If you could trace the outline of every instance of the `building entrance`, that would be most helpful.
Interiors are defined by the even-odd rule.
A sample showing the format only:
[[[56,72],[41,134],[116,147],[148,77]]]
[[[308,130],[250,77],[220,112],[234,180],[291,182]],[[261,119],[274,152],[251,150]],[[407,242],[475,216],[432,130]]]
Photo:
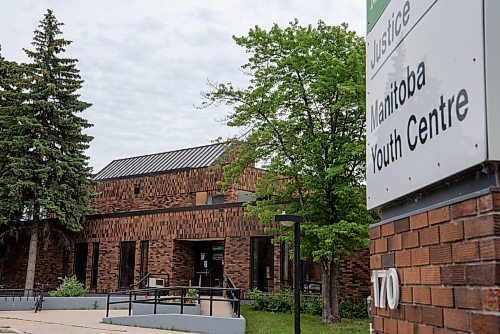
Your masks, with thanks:
[[[211,241],[209,242],[196,242],[195,255],[195,267],[193,283],[198,286],[213,287],[223,287],[224,281],[224,241]]]

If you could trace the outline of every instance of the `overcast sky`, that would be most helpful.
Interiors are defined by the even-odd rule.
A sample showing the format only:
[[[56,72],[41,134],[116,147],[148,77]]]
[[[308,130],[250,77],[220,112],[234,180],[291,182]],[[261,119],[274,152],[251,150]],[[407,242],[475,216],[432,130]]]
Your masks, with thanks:
[[[194,107],[202,102],[200,92],[206,89],[207,79],[243,85],[245,80],[238,68],[248,59],[244,50],[235,44],[231,36],[243,36],[255,25],[268,29],[274,22],[284,27],[296,17],[302,25],[315,24],[320,19],[331,25],[347,22],[358,34],[365,35],[365,0],[202,0],[1,0],[0,5],[0,42],[3,56],[9,60],[28,61],[21,48],[30,48],[34,30],[48,8],[52,9],[58,20],[66,24],[62,28],[64,38],[75,41],[67,50],[67,55],[79,59],[78,67],[85,82],[81,91],[82,99],[94,105],[82,115],[95,126],[88,131],[94,138],[89,151],[90,163],[95,173],[114,159],[210,144],[216,137],[226,137],[235,131],[220,123],[228,109],[222,107],[199,110]]]

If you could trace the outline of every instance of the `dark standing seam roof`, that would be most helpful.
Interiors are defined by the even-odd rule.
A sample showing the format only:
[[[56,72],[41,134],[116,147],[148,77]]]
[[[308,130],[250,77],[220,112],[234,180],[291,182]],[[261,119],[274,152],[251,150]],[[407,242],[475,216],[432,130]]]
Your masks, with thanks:
[[[164,172],[177,169],[206,167],[215,164],[217,159],[222,156],[227,148],[228,144],[223,143],[179,150],[175,151],[154,154],[129,158],[114,160],[101,170],[94,178],[96,180],[101,180],[125,177],[137,175],[157,173]]]

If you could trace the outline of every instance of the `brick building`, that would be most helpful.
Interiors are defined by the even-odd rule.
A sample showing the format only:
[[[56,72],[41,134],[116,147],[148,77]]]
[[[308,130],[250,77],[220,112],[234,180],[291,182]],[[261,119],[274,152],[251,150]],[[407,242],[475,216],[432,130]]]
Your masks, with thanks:
[[[252,200],[256,182],[262,170],[252,167],[246,169],[239,183],[223,193],[218,183],[222,178],[221,169],[213,165],[224,156],[227,147],[224,143],[205,146],[113,161],[95,176],[95,190],[97,194],[92,203],[95,212],[85,220],[83,231],[71,236],[73,243],[69,251],[52,244],[42,246],[36,273],[36,281],[50,283],[57,281],[57,277],[75,274],[80,281],[84,282],[89,291],[98,292],[112,291],[135,284],[148,273],[161,277],[169,276],[171,285],[223,286],[226,278],[230,277],[237,286],[245,290],[256,287],[264,291],[276,291],[283,285],[292,285],[292,265],[287,256],[288,250],[286,246],[272,243],[272,235],[266,233],[256,219],[245,217],[244,203]],[[359,300],[369,295],[368,249],[355,258],[342,262],[342,289],[344,297]],[[6,286],[24,280],[28,247],[22,242],[15,253],[27,255],[7,261],[3,275]],[[316,289],[321,278],[318,266],[305,260],[304,271],[305,288]]]

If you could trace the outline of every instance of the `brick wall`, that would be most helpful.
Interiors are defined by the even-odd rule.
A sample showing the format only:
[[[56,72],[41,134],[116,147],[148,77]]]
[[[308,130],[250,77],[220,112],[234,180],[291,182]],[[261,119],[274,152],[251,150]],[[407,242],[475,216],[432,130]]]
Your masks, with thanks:
[[[369,282],[370,282],[369,257],[369,249],[358,249],[355,256],[349,257],[341,261],[340,266],[340,273],[339,277],[340,281],[339,283],[341,287],[340,294],[341,298],[347,300],[363,303],[366,302],[366,298],[371,294]]]
[[[72,236],[75,243],[84,242],[88,244],[86,287],[93,292],[106,292],[118,289],[120,254],[120,241],[136,241],[134,281],[140,280],[140,241],[149,240],[148,271],[152,273],[161,272],[171,274],[171,285],[187,285],[193,278],[195,240],[213,239],[224,240],[225,247],[224,262],[224,275],[230,276],[238,287],[249,289],[251,285],[251,237],[268,235],[256,219],[245,217],[245,208],[236,204],[237,190],[255,191],[255,183],[262,171],[249,167],[242,177],[239,184],[226,192],[225,202],[234,204],[223,206],[195,206],[196,192],[205,191],[210,195],[221,193],[217,182],[221,177],[220,170],[209,168],[196,169],[175,171],[168,173],[98,182],[95,186],[97,196],[92,202],[96,212],[84,222],[84,231]],[[343,261],[341,265],[341,288],[343,298],[356,300],[363,299],[369,294],[369,258],[367,252],[362,252],[360,256]],[[57,284],[57,279],[62,273],[62,248],[54,241],[47,251],[40,251],[37,269],[37,281]],[[22,287],[26,271],[28,239],[17,244],[19,257],[11,258],[6,265],[9,274],[2,277],[12,287]],[[90,288],[93,242],[99,243],[97,288]],[[280,287],[280,245],[274,245],[274,288],[277,292]],[[73,252],[70,252],[69,275],[73,273]],[[140,185],[140,194],[134,194],[135,185]],[[160,212],[147,212],[159,208]]]
[[[94,188],[96,195],[91,204],[96,214],[119,212],[127,212],[141,210],[194,206],[196,192],[207,192],[211,195],[220,193],[220,187],[217,183],[222,177],[220,168],[199,168],[193,169],[176,171],[160,174],[111,180],[97,183]],[[255,191],[256,180],[263,173],[260,169],[248,167],[236,186],[226,192],[225,202],[236,202],[236,190]],[[140,186],[140,192],[135,195],[134,190],[136,186]]]
[[[56,287],[62,274],[63,260],[63,248],[57,237],[53,235],[45,239],[50,241],[46,244],[43,238],[39,238],[39,242],[37,262],[35,274],[35,284],[43,284],[48,290]],[[6,260],[2,272],[2,282],[6,288],[24,288],[28,260],[29,242],[29,236],[25,235],[21,235],[19,241],[9,243],[9,247],[12,247]],[[71,255],[68,264],[69,275],[71,274],[73,266],[72,257]]]
[[[377,269],[396,267],[401,285],[399,307],[395,310],[374,308],[374,327],[377,333],[392,333],[406,334],[429,333],[437,334],[454,333],[473,333],[498,334],[500,326],[500,267],[498,261],[500,257],[500,193],[494,192],[486,195],[418,214],[407,218],[371,228],[371,247],[370,268]]]

